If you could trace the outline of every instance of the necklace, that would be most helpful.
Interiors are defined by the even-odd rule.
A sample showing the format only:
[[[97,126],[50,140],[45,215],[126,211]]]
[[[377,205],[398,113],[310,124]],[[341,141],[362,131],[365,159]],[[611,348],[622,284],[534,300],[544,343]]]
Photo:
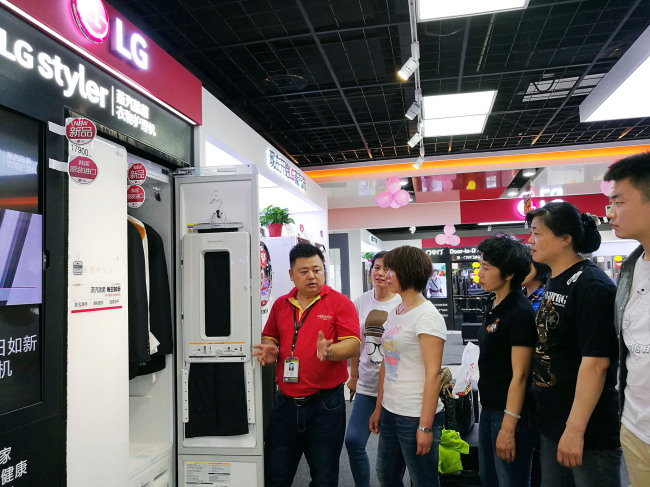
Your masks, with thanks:
[[[404,303],[400,303],[397,310],[396,309],[396,314],[400,315],[413,306],[419,299],[417,296],[408,306],[405,306]]]

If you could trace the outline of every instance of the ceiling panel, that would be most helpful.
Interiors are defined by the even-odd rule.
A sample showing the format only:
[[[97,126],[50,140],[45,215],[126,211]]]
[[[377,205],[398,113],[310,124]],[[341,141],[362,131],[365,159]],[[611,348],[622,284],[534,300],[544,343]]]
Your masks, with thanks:
[[[291,0],[107,0],[196,75],[208,90],[287,156],[304,167],[418,156],[418,151],[407,147],[407,142],[417,125],[403,116],[414,99],[414,81],[399,82],[395,73],[410,55],[410,30],[407,0],[325,0],[317,2]],[[426,156],[561,146],[579,143],[623,141],[649,137],[650,119],[640,119],[580,124],[577,106],[650,23],[650,2],[646,0],[530,0],[528,9],[418,24],[421,86],[424,96],[482,90],[499,90],[494,107],[483,134],[424,139]]]

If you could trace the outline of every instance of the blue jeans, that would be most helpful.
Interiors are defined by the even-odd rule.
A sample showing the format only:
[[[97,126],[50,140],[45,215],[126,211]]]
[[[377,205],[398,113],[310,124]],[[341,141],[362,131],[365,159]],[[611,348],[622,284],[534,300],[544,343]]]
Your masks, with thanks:
[[[515,430],[515,461],[510,464],[498,458],[496,450],[496,442],[504,417],[504,411],[482,407],[479,425],[479,469],[482,487],[522,487],[530,485],[532,456],[537,434],[530,426],[530,419],[528,414],[523,412]]]
[[[357,392],[354,397],[351,414],[349,420],[345,436],[345,445],[349,459],[350,467],[356,487],[369,487],[370,483],[370,466],[368,456],[366,452],[366,445],[370,434],[369,425],[369,419],[375,408],[376,402],[376,397],[365,395]]]
[[[339,474],[339,459],[342,449],[345,430],[346,415],[343,388],[340,386],[334,390],[317,398],[307,404],[298,405],[278,391],[275,395],[270,412],[268,425],[265,437],[264,453],[265,487],[287,487],[291,485],[303,453],[309,466],[312,479],[310,486],[337,486]]]
[[[439,487],[438,466],[439,448],[444,420],[444,411],[435,415],[433,426],[433,442],[430,452],[424,455],[416,455],[417,447],[416,435],[419,424],[419,418],[396,415],[382,408],[377,461],[377,473],[379,481],[382,487],[390,487],[401,486],[405,464],[408,469],[413,487]]]
[[[606,450],[597,450],[583,451],[582,466],[570,468],[560,465],[557,461],[557,453],[558,443],[547,438],[542,434],[540,440],[542,481],[540,486],[545,487],[565,486],[570,487],[598,487],[602,486],[617,487],[621,486],[620,474],[622,451],[620,447]]]

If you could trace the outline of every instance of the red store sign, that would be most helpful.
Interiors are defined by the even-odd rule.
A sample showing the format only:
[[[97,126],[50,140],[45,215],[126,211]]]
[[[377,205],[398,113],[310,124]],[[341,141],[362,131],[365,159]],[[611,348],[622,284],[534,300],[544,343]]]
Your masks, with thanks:
[[[110,5],[100,0],[51,0],[44,9],[42,0],[13,0],[9,2],[2,1],[2,6],[23,18],[131,87],[189,122],[202,124],[201,95],[201,82],[161,48],[143,34]]]

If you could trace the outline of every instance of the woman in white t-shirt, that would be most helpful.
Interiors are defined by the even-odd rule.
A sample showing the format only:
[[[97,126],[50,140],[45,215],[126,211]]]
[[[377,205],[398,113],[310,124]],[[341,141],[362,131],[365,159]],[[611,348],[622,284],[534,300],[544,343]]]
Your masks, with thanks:
[[[415,247],[401,246],[384,255],[384,264],[388,270],[386,280],[389,290],[400,295],[402,302],[388,314],[382,338],[383,361],[380,370],[376,407],[369,421],[370,430],[376,434],[380,432],[377,463],[377,474],[382,487],[391,487],[401,485],[404,466],[408,468],[413,487],[427,486],[438,487],[438,451],[444,419],[443,405],[438,396],[442,356],[446,332],[444,319],[435,307],[425,299],[422,293],[432,272],[431,261],[424,251]]]
[[[368,426],[370,417],[375,408],[380,367],[383,359],[383,351],[381,347],[381,338],[388,312],[401,303],[400,295],[389,291],[385,281],[386,270],[383,261],[386,251],[380,251],[372,257],[370,275],[375,289],[363,293],[354,303],[359,316],[361,345],[360,356],[351,359],[350,379],[346,382],[350,390],[350,399],[354,398],[352,409],[345,436],[345,443],[351,470],[356,487],[370,487],[370,467],[366,447],[370,432]]]

